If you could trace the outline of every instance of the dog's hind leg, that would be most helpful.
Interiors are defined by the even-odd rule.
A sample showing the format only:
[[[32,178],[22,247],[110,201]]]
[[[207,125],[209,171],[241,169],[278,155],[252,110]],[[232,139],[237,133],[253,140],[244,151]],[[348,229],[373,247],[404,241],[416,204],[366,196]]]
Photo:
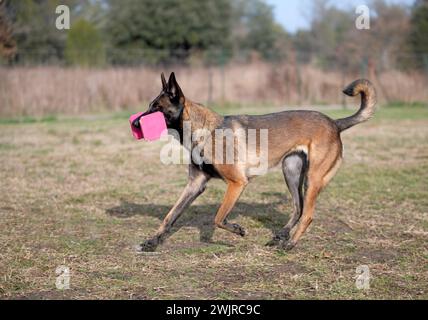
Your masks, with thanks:
[[[215,217],[215,224],[219,227],[244,237],[246,231],[242,227],[237,224],[233,224],[226,222],[226,218],[239,198],[245,188],[246,184],[244,183],[232,182],[228,182],[227,190],[223,201]]]
[[[318,154],[317,158],[309,159],[309,166],[307,176],[307,182],[308,186],[304,196],[302,216],[295,232],[290,240],[282,244],[282,247],[287,250],[292,249],[311,223],[313,219],[316,199],[320,192],[333,177],[336,173],[341,163],[341,144],[337,144],[336,146],[331,146],[322,152],[313,152]],[[322,153],[324,157],[318,155]]]
[[[206,185],[210,178],[206,173],[198,169],[191,164],[189,167],[189,180],[179,199],[164,219],[158,230],[154,236],[143,243],[140,246],[141,251],[154,251],[159,244],[165,239],[168,233],[175,222],[183,212],[198,196],[204,192]]]
[[[294,210],[291,217],[286,225],[274,236],[272,240],[267,243],[268,246],[272,246],[277,244],[282,241],[288,241],[290,237],[290,232],[297,223],[302,215],[303,205],[303,186],[306,174],[307,166],[307,157],[305,153],[301,152],[302,153],[293,153],[284,158],[282,165],[282,168],[285,180],[293,200]]]

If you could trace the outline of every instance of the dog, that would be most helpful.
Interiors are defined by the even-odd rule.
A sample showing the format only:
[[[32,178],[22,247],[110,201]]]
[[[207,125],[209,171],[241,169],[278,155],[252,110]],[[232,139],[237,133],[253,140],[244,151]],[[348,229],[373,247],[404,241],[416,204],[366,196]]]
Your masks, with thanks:
[[[285,181],[293,200],[294,210],[288,222],[266,245],[273,246],[288,250],[294,247],[312,221],[317,197],[321,191],[336,174],[341,164],[343,150],[341,138],[341,132],[353,126],[370,119],[374,112],[376,103],[376,91],[371,82],[365,79],[356,80],[344,89],[343,93],[349,96],[361,95],[361,106],[355,114],[345,118],[334,120],[319,112],[313,111],[286,111],[262,115],[245,115],[223,116],[198,103],[193,102],[185,96],[176,79],[175,73],[171,73],[168,82],[161,73],[162,91],[150,104],[144,115],[159,111],[163,113],[168,129],[175,129],[180,134],[178,138],[183,145],[184,122],[190,123],[192,132],[201,128],[212,133],[217,129],[228,129],[235,133],[239,130],[268,130],[267,151],[258,146],[255,151],[259,154],[265,152],[268,168],[281,166]],[[227,185],[226,193],[214,219],[216,226],[241,236],[245,236],[245,231],[239,224],[229,223],[226,219],[245,188],[254,176],[250,172],[251,163],[247,162],[224,163],[220,161],[204,161],[196,163],[192,160],[188,168],[188,182],[181,195],[164,219],[154,236],[142,243],[138,249],[142,251],[154,251],[166,238],[172,226],[183,212],[197,197],[203,193],[210,179],[219,178],[225,181]],[[193,150],[201,143],[193,140],[188,148]],[[218,142],[216,136],[212,135],[213,142]],[[290,235],[295,226],[294,234]],[[138,126],[138,120],[133,124]]]

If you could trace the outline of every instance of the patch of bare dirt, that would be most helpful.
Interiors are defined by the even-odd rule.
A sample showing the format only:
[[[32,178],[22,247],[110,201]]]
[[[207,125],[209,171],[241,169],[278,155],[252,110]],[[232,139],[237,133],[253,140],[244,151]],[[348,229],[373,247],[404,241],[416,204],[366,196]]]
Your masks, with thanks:
[[[389,249],[384,248],[378,249],[370,249],[364,248],[366,249],[360,249],[349,258],[354,262],[363,263],[392,263],[397,257],[399,253]]]

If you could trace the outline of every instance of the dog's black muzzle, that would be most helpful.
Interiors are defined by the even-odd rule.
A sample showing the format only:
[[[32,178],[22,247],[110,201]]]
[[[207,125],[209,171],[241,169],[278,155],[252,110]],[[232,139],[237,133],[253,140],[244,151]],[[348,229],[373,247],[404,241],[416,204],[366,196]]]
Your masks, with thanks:
[[[133,126],[137,128],[140,128],[140,121],[141,117],[145,116],[151,113],[149,109],[148,111],[145,112],[135,119],[132,123]]]

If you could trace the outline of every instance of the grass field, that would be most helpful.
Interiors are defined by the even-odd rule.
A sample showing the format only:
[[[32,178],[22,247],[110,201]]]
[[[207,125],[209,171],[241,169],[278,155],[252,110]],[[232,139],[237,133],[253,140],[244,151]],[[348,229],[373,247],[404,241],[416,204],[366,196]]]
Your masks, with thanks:
[[[338,174],[319,197],[314,222],[293,251],[285,252],[263,246],[275,231],[283,226],[292,210],[290,199],[280,170],[258,178],[247,189],[229,219],[245,227],[248,233],[244,239],[213,227],[213,219],[225,189],[223,181],[212,181],[207,190],[177,222],[172,235],[155,254],[137,254],[133,247],[153,234],[163,217],[178,197],[186,181],[186,166],[163,166],[158,159],[162,142],[149,143],[135,140],[131,136],[125,113],[76,118],[62,118],[50,117],[37,121],[31,118],[0,121],[0,298],[47,299],[51,298],[178,299],[253,299],[325,298],[330,299],[423,299],[428,297],[428,107],[414,107],[394,107],[380,109],[373,120],[344,132],[345,161]],[[370,290],[360,290],[355,286],[356,268],[360,265],[368,265],[371,273]],[[70,290],[56,290],[56,268],[61,265],[70,267]],[[227,109],[227,113],[262,113],[274,110],[270,108]],[[349,115],[352,111],[330,110],[326,112],[335,117]]]

